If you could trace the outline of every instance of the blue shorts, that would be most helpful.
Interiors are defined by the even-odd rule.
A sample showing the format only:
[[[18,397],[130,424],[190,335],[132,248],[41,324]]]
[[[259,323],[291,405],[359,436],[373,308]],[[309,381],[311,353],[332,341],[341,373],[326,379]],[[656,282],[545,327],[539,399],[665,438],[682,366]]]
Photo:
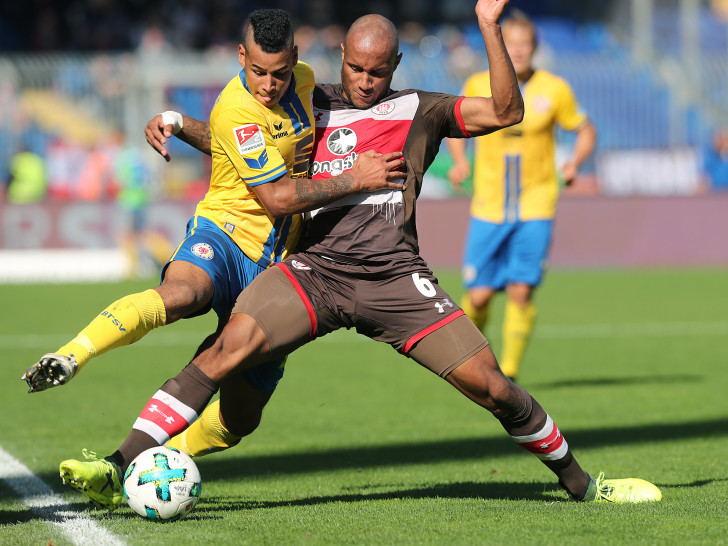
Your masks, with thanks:
[[[186,237],[163,268],[161,276],[163,281],[168,264],[174,261],[184,261],[202,268],[212,280],[214,287],[214,294],[211,306],[185,318],[206,314],[212,308],[220,319],[224,319],[230,314],[238,296],[247,285],[260,273],[266,269],[248,258],[244,253],[224,231],[211,221],[203,217],[197,216],[188,220]],[[285,359],[278,359],[244,371],[245,376],[253,386],[266,393],[272,393],[283,375]]]
[[[532,286],[538,286],[541,282],[551,240],[553,220],[535,220],[498,224],[471,218],[466,243],[463,270],[463,281],[466,288],[487,287],[497,290],[503,290],[509,283],[522,283]]]

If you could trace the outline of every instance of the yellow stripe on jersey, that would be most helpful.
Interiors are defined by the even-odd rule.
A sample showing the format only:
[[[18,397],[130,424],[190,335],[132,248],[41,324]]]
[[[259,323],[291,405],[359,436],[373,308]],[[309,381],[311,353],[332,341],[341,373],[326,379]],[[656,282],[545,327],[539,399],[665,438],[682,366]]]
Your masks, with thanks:
[[[525,107],[524,118],[520,124],[475,139],[474,194],[471,206],[471,215],[485,221],[499,223],[520,220],[549,219],[554,217],[559,190],[555,161],[555,123],[567,130],[576,130],[589,119],[580,108],[568,83],[562,78],[538,69],[522,87]],[[472,75],[466,82],[462,94],[466,96],[492,96],[488,71]]]
[[[313,119],[311,97],[315,83],[312,69],[301,61],[294,67],[292,81],[286,93],[274,108],[267,108],[253,97],[246,87],[244,70],[229,82],[220,94],[210,116],[212,167],[210,190],[198,205],[195,213],[212,221],[227,233],[251,260],[265,266],[282,260],[297,243],[301,228],[301,215],[275,219],[270,216],[252,189],[260,184],[273,183],[287,172],[293,177],[307,177],[310,154],[313,146]]]

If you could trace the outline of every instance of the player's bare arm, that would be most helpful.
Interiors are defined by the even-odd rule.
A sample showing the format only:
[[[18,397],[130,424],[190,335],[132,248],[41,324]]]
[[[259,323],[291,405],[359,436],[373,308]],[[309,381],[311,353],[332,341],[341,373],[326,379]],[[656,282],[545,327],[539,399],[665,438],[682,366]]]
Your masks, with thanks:
[[[211,156],[211,135],[208,121],[199,120],[180,114],[182,122],[179,126],[179,130],[175,133],[175,124],[171,123],[166,123],[162,114],[158,114],[148,122],[145,131],[146,140],[152,148],[165,158],[168,163],[171,159],[169,153],[165,146],[167,139],[174,135],[179,139],[206,154]]]
[[[445,141],[453,162],[453,166],[448,170],[448,177],[453,186],[456,191],[461,192],[463,182],[471,173],[471,166],[466,154],[466,141],[463,139],[454,139],[450,138]]]
[[[587,122],[578,129],[572,156],[564,164],[561,169],[564,182],[567,186],[571,185],[577,176],[579,167],[591,154],[595,147],[597,139],[597,132],[593,123]]]
[[[517,79],[511,60],[506,50],[499,21],[508,0],[479,0],[475,9],[480,29],[485,43],[491,82],[492,98],[476,97],[465,98],[461,104],[461,114],[467,130],[473,137],[489,133],[501,128],[519,123],[523,118],[524,106]]]
[[[386,189],[403,191],[402,152],[380,154],[374,151],[367,151],[358,156],[351,170],[330,178],[314,180],[310,179],[294,178],[285,175],[273,183],[263,184],[253,188],[271,216],[275,218],[316,209],[352,193],[368,193]]]

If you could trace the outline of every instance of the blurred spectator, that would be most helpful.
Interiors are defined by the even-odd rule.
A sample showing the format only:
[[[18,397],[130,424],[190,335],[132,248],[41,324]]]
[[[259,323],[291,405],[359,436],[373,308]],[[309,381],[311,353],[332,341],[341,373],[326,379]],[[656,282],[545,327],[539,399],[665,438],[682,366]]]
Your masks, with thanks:
[[[719,128],[713,133],[712,145],[705,150],[704,155],[704,173],[711,189],[715,191],[728,191],[728,128]]]
[[[151,171],[142,152],[138,147],[126,145],[122,147],[116,157],[114,171],[119,190],[117,197],[117,203],[123,213],[122,237],[121,244],[129,263],[129,278],[135,278],[157,270],[167,261],[173,249],[171,243],[161,234],[147,227],[147,209],[153,193]]]
[[[82,199],[88,201],[95,201],[103,199],[115,193],[117,188],[114,173],[114,157],[119,146],[115,143],[103,144],[92,147],[87,154],[79,175],[77,183],[77,195]],[[116,142],[121,137],[115,136]]]
[[[11,159],[9,183],[7,194],[7,201],[14,204],[23,204],[40,202],[44,199],[46,191],[46,170],[45,161],[40,155],[28,150],[22,150]]]

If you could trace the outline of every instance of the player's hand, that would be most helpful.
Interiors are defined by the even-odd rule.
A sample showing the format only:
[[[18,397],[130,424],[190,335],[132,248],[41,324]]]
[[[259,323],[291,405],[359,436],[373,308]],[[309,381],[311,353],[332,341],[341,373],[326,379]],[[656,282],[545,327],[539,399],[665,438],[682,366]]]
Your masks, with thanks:
[[[405,164],[402,152],[395,152],[383,154],[370,150],[359,155],[350,171],[357,182],[357,191],[368,193],[385,189],[404,190]]]
[[[564,183],[567,187],[571,185],[574,181],[578,173],[578,169],[574,163],[568,160],[561,168],[561,173]]]
[[[463,162],[455,162],[448,171],[448,178],[456,191],[458,192],[462,192],[462,182],[469,177],[471,173],[470,163],[466,161]]]
[[[25,380],[29,388],[28,393],[39,392],[60,385],[67,383],[76,373],[79,367],[71,354],[71,358],[61,355],[53,353],[48,353],[41,358],[37,363],[32,366],[21,376],[21,380]]]
[[[144,132],[145,132],[146,139],[150,146],[166,159],[167,163],[172,159],[165,146],[167,139],[173,135],[173,125],[169,124],[165,125],[163,122],[162,114],[158,114],[148,122]]]
[[[476,16],[478,17],[479,22],[490,25],[497,24],[505,9],[509,2],[509,0],[478,0],[475,9]]]

